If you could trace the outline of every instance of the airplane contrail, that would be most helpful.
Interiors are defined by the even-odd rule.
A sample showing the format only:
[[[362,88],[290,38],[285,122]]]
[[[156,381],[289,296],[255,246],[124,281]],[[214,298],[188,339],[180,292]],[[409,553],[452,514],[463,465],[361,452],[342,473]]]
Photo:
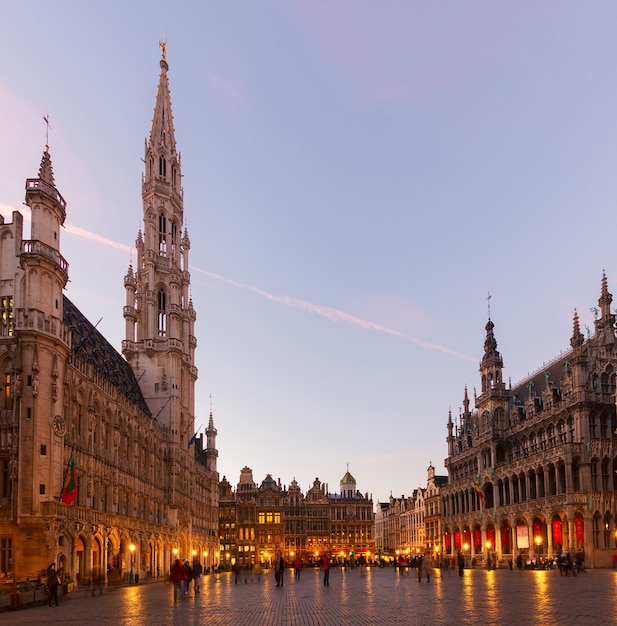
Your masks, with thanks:
[[[335,322],[340,322],[362,328],[369,331],[376,332],[400,339],[429,350],[437,351],[450,356],[471,362],[477,362],[477,358],[461,353],[436,343],[427,342],[402,332],[355,316],[331,307],[316,304],[300,299],[288,296],[272,294],[262,289],[241,283],[195,266],[190,266],[190,269],[229,285],[248,291],[273,302],[320,316]],[[134,254],[135,248],[122,243],[114,241],[73,225],[67,221],[65,228],[67,232],[80,238],[95,241],[103,245]]]
[[[389,335],[401,339],[430,350],[435,350],[468,361],[477,362],[476,358],[455,351],[439,344],[430,343],[388,327],[365,320],[331,307],[324,306],[288,296],[278,296],[262,290],[196,267],[192,266],[191,269],[214,278],[227,284],[250,291],[271,301],[295,308],[327,318],[334,322],[342,322],[360,327],[364,329]]]

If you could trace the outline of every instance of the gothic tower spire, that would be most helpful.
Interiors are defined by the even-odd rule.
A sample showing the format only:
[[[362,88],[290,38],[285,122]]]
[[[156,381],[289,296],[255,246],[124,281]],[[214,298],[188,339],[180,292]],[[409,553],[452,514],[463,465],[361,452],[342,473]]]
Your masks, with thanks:
[[[168,426],[172,440],[178,443],[190,440],[195,428],[194,392],[196,379],[194,327],[196,316],[190,297],[190,275],[188,269],[188,251],[190,242],[186,228],[182,235],[184,220],[183,191],[181,185],[181,161],[176,145],[168,77],[169,67],[166,58],[166,45],[161,42],[160,74],[150,135],[145,144],[145,171],[142,178],[143,229],[139,230],[136,242],[137,257],[135,267],[130,265],[124,280],[126,295],[124,311],[126,338],[123,342],[123,351],[139,380],[142,391],[156,419]],[[188,452],[186,444],[179,448]]]
[[[207,464],[210,470],[215,471],[217,470],[217,462],[218,452],[216,448],[216,439],[217,431],[214,424],[212,408],[211,406],[208,426],[206,430],[206,452]]]
[[[486,338],[484,344],[484,355],[482,359],[480,368],[482,387],[482,393],[495,389],[500,389],[505,388],[502,378],[503,362],[502,358],[497,348],[497,342],[493,333],[494,324],[489,317],[486,327]]]

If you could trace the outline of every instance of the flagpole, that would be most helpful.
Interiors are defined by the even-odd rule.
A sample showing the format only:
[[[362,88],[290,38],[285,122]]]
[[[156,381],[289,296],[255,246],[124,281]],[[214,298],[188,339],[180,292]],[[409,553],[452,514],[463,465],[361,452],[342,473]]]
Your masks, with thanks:
[[[190,450],[191,444],[192,446],[195,442],[197,435],[199,431],[203,426],[203,424],[199,426],[199,427],[191,438],[188,443],[188,447]]]
[[[181,440],[183,440],[184,436],[187,432],[191,426],[195,421],[195,415],[192,420],[189,422],[187,426],[183,432],[181,436]]]

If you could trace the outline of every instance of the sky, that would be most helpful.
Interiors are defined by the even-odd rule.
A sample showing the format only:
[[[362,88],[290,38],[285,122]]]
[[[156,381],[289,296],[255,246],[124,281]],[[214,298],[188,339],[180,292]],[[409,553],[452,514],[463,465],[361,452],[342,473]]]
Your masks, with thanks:
[[[295,478],[305,492],[317,477],[335,494],[348,467],[361,491],[380,503],[426,486],[428,464],[444,475],[448,412],[457,421],[465,391],[480,388],[479,368],[490,310],[506,379],[514,385],[569,348],[575,308],[584,326],[592,327],[604,270],[611,293],[617,293],[617,62],[617,3],[541,2],[310,1],[208,2],[116,1],[97,3],[0,0],[2,67],[0,75],[0,212],[8,222],[14,210],[23,211],[25,178],[36,177],[46,141],[45,115],[50,117],[49,142],[57,187],[67,202],[67,221],[61,235],[61,252],[70,265],[67,296],[120,352],[124,331],[125,278],[142,218],[141,189],[144,143],[149,134],[160,69],[159,40],[165,40],[176,138],[181,155],[186,219],[190,240],[191,293],[197,316],[196,428],[205,429],[211,406],[218,435],[218,470],[235,486],[245,465],[259,484],[269,474],[286,486]]]

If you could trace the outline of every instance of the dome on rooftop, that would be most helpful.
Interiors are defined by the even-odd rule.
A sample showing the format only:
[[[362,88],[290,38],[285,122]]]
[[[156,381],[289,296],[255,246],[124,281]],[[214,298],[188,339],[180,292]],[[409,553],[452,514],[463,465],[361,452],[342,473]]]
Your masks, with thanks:
[[[354,477],[351,475],[349,471],[347,471],[345,475],[343,477],[340,482],[340,485],[356,485],[356,481]]]

